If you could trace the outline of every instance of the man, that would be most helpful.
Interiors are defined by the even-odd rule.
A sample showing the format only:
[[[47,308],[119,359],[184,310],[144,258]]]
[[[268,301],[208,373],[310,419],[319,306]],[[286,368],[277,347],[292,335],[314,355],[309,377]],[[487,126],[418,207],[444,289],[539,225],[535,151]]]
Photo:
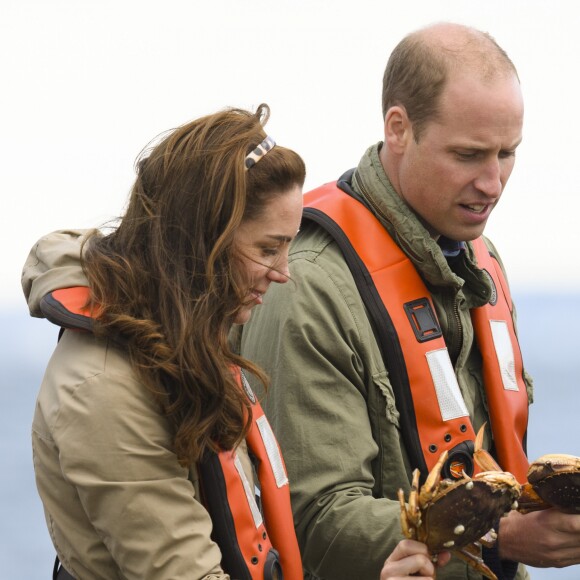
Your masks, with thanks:
[[[295,283],[271,290],[267,308],[257,312],[241,334],[241,353],[262,365],[273,379],[264,407],[280,440],[290,477],[295,522],[307,575],[327,579],[378,579],[382,562],[401,537],[397,489],[408,491],[413,468],[420,468],[424,477],[445,448],[451,457],[445,467],[447,477],[471,471],[474,434],[487,423],[485,446],[493,452],[504,468],[525,479],[525,438],[532,385],[519,357],[509,292],[494,246],[480,237],[513,169],[516,150],[522,138],[523,103],[517,71],[508,57],[489,35],[460,25],[438,24],[411,34],[397,45],[386,67],[383,89],[384,141],[369,148],[352,174],[307,196],[305,219],[291,251],[291,270]],[[565,566],[580,562],[580,517],[551,510],[522,515],[513,512],[501,521],[496,548],[484,550],[484,559],[500,578],[529,577],[521,562],[534,566]],[[438,578],[478,578],[478,574],[456,558],[438,573]],[[401,298],[408,287],[420,300]],[[388,262],[373,273],[374,260]]]

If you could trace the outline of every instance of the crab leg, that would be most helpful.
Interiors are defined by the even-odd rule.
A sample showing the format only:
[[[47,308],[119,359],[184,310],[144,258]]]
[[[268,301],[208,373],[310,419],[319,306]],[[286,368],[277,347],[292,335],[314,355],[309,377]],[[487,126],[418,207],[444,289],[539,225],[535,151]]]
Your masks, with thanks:
[[[490,580],[497,580],[497,577],[478,555],[479,551],[473,544],[462,549],[454,551],[457,556],[471,567]]]
[[[398,493],[398,497],[400,505],[400,519],[402,531],[405,537],[412,539],[416,539],[416,527],[411,526],[410,517],[405,500],[403,490],[399,488]]]
[[[413,473],[413,477],[410,490],[408,504],[405,501],[403,489],[398,489],[398,497],[400,505],[400,517],[403,534],[410,539],[417,539],[418,533],[418,529],[421,524],[421,514],[419,506],[419,481],[420,473],[416,468]]]
[[[425,483],[422,487],[420,493],[420,502],[422,505],[431,500],[436,489],[441,479],[441,472],[448,455],[447,449],[441,455],[426,479]],[[416,485],[418,486],[418,474]],[[413,481],[415,482],[415,477]]]

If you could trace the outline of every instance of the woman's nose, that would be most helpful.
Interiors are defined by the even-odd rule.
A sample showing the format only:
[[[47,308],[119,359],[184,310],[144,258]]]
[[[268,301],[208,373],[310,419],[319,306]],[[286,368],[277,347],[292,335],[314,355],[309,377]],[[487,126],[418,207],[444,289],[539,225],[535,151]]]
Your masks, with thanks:
[[[273,268],[268,271],[267,277],[271,282],[278,283],[286,283],[289,279],[290,274],[289,273],[288,262],[282,265],[277,265],[276,268]]]

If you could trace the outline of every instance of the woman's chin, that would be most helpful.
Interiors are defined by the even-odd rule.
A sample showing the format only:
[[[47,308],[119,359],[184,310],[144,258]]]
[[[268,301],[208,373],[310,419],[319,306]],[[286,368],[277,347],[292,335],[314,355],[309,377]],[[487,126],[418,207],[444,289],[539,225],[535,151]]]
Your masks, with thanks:
[[[245,307],[241,310],[240,310],[234,320],[234,324],[242,325],[249,321],[249,320],[251,316],[252,308],[248,307]]]

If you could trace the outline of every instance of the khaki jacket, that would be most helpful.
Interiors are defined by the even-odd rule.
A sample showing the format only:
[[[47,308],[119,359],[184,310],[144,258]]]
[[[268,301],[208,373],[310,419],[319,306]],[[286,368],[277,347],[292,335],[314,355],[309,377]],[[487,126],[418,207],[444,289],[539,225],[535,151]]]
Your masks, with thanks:
[[[281,446],[290,476],[294,516],[305,567],[312,578],[377,580],[384,561],[401,538],[397,489],[409,491],[411,470],[399,430],[399,415],[386,369],[355,283],[334,240],[316,224],[306,223],[291,247],[291,282],[272,287],[248,324],[236,331],[241,353],[261,365],[270,374],[272,383],[263,405]],[[474,265],[470,246],[452,271],[440,248],[392,188],[379,161],[377,145],[366,151],[355,173],[353,188],[368,200],[386,229],[412,260],[431,291],[438,316],[467,408],[476,431],[488,417],[481,368],[481,357],[475,345],[469,309],[481,305],[482,289],[490,290],[487,278]],[[456,558],[436,575],[438,580],[482,578]],[[531,401],[532,383],[526,375],[528,394]],[[521,565],[517,580],[528,577]]]
[[[75,577],[81,579],[229,579],[220,566],[221,555],[218,546],[210,539],[211,519],[199,500],[199,489],[196,472],[180,466],[172,449],[172,439],[167,423],[143,385],[137,380],[124,351],[110,342],[81,331],[66,330],[49,361],[39,392],[32,428],[32,437],[36,482],[44,508],[48,529],[61,563]],[[87,284],[79,264],[79,253],[83,232],[61,231],[41,239],[32,250],[24,267],[23,286],[32,316],[40,316],[39,301],[47,292],[59,288]],[[251,482],[252,475],[246,452],[243,460]]]

